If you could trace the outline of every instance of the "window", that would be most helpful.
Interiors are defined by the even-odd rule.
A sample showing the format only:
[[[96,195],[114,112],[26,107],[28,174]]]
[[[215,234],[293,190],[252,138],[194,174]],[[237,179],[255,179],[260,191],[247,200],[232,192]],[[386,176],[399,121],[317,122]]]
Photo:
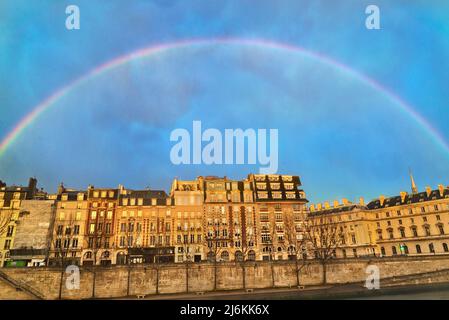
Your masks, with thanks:
[[[434,205],[434,211],[438,211],[439,210],[438,205]]]
[[[91,233],[91,234],[95,232],[95,224],[93,223],[91,223],[89,229],[89,233]]]
[[[443,248],[444,253],[445,252],[449,252],[449,249],[447,243],[444,243],[442,244]]]
[[[444,235],[444,228],[443,224],[439,224],[437,225],[440,235]]]
[[[122,232],[126,232],[126,223],[121,223],[120,227],[120,231]]]
[[[407,245],[403,245],[403,247],[402,247],[405,254],[409,254],[408,246]]]
[[[391,239],[395,238],[394,237],[393,230],[392,229],[388,229],[389,237]]]
[[[122,236],[120,238],[120,246],[123,247],[125,246],[125,238],[126,237]]]
[[[402,238],[405,238],[406,237],[405,233],[405,229],[404,228],[400,228],[399,230]]]
[[[426,212],[425,207],[421,207],[421,212],[424,213]]]
[[[419,254],[423,253],[422,252],[420,245],[416,245],[416,252]]]
[[[430,253],[435,253],[434,247],[433,243],[430,243],[429,245],[429,249]]]
[[[7,237],[11,237],[13,233],[14,229],[14,226],[8,226],[6,235]]]
[[[411,226],[412,234],[413,232],[413,237],[418,237],[417,229],[414,225],[412,228]]]
[[[426,236],[430,236],[431,235],[430,231],[430,227],[429,225],[425,225],[424,227],[425,233]]]
[[[383,247],[381,247],[381,252],[382,256],[385,256],[386,255],[385,248]]]
[[[95,220],[97,216],[97,212],[96,211],[92,211],[91,214],[91,219],[94,220]]]
[[[378,232],[378,240],[382,240],[383,238],[382,234],[382,230],[378,230],[377,234]]]
[[[58,225],[57,228],[57,235],[62,235],[63,233],[63,225]]]
[[[393,255],[397,255],[397,251],[396,247],[393,246],[392,249],[392,253]]]
[[[72,243],[72,247],[75,248],[77,248],[78,244],[78,239],[74,238],[76,239],[73,239]]]
[[[66,227],[65,231],[65,235],[70,235],[71,233],[71,228],[70,227]]]

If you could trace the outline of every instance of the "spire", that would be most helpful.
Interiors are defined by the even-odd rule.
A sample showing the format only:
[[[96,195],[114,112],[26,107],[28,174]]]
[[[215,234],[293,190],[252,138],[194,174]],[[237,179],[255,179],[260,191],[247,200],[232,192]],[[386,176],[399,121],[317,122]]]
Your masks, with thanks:
[[[416,194],[418,193],[418,189],[415,183],[414,178],[410,169],[409,168],[409,173],[411,181],[411,184],[412,194]]]

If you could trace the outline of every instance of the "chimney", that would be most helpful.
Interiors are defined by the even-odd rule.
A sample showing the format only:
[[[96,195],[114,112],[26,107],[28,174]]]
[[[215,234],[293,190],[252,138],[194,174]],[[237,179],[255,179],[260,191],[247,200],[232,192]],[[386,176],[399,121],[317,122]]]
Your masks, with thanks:
[[[348,199],[344,198],[343,197],[342,202],[344,206],[348,205]]]
[[[125,187],[121,184],[118,185],[119,193],[121,195],[127,194],[126,193]]]
[[[365,204],[364,199],[365,198],[361,197],[359,199],[359,204],[362,206],[366,205]]]
[[[383,206],[385,201],[385,196],[382,195],[379,197],[380,205]]]
[[[330,207],[330,205],[328,201],[325,201],[324,203],[324,207],[325,209],[329,209]]]
[[[401,203],[404,203],[405,201],[406,195],[407,197],[407,192],[401,191],[400,194],[401,199]]]
[[[427,197],[429,197],[431,193],[432,190],[431,189],[429,186],[426,186],[425,190],[426,190]]]
[[[65,189],[63,183],[64,182],[61,182],[58,187],[57,193],[60,194],[62,194],[63,193]]]
[[[26,198],[29,199],[33,199],[35,196],[37,189],[37,180],[38,179],[30,177],[32,178],[29,178],[28,189],[27,195]]]
[[[339,201],[338,200],[334,200],[333,203],[334,208],[337,208],[339,205]]]
[[[439,193],[442,198],[444,195],[444,186],[441,184],[439,184],[438,187]]]

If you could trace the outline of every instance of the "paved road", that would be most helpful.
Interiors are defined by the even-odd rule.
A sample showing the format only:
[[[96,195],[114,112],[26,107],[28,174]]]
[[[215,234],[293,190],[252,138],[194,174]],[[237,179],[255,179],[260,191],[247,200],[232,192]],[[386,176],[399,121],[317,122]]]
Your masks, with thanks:
[[[347,285],[320,287],[308,287],[304,289],[291,288],[263,289],[250,292],[246,292],[242,290],[234,291],[206,292],[202,295],[193,294],[184,294],[154,295],[146,296],[144,300],[169,300],[173,299],[184,300],[292,300],[323,299],[353,299],[358,300],[362,299],[371,300],[414,300],[418,299],[445,300],[449,300],[449,283],[443,284],[383,288],[380,290],[368,290],[360,285],[355,284],[351,285]],[[136,297],[130,297],[127,299],[136,299]]]

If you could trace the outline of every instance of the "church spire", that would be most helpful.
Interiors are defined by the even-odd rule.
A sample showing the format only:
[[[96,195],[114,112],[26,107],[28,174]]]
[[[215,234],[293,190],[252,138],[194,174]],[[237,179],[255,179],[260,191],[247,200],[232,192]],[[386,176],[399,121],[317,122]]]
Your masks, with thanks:
[[[418,189],[415,183],[414,178],[410,169],[409,168],[409,173],[411,181],[411,184],[412,194],[416,194],[418,193]]]

